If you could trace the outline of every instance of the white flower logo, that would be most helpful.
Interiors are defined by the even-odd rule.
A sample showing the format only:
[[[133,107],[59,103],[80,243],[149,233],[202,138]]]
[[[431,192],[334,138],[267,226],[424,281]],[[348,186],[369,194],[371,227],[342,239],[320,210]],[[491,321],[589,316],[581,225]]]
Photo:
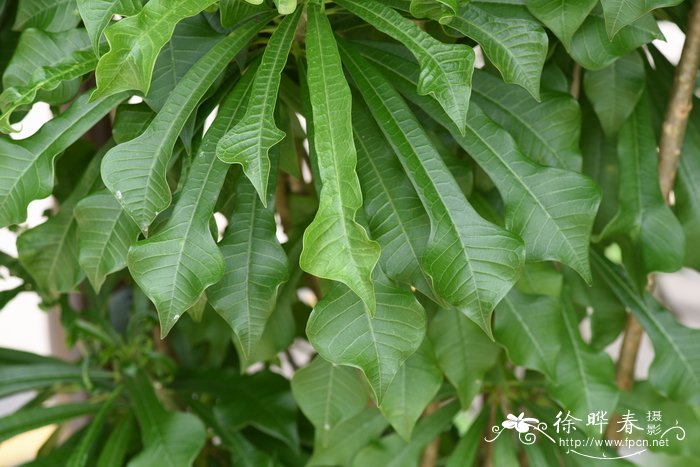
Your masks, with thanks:
[[[507,419],[502,422],[502,426],[507,429],[511,429],[515,428],[519,433],[528,433],[531,427],[536,427],[540,420],[533,418],[524,418],[524,411],[516,417],[512,414],[507,415]]]

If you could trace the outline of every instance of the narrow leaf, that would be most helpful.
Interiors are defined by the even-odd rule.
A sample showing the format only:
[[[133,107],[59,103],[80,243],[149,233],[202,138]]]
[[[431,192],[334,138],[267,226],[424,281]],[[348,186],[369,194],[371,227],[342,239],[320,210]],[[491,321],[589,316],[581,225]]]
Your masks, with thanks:
[[[301,410],[312,423],[316,431],[316,443],[325,446],[332,430],[341,423],[357,415],[366,408],[369,398],[369,393],[366,386],[355,369],[329,363],[321,357],[316,357],[313,362],[297,371],[294,375],[291,384],[293,395]]]
[[[66,467],[84,467],[88,464],[90,453],[98,439],[103,429],[107,417],[116,399],[122,391],[123,387],[117,387],[108,398],[101,406],[99,411],[91,421],[89,427],[72,453],[66,464]]]
[[[60,384],[78,384],[83,381],[84,373],[82,368],[63,362],[44,362],[46,363],[22,364],[3,364],[0,368],[0,377],[2,381],[0,388],[0,397],[2,397],[26,391],[44,388]],[[92,379],[104,380],[110,378],[110,373],[101,371],[90,371],[88,375]]]
[[[276,127],[274,117],[276,98],[280,83],[282,71],[286,63],[303,9],[299,8],[294,15],[286,17],[273,33],[264,51],[262,61],[257,71],[245,114],[220,140],[216,149],[217,158],[229,164],[240,164],[248,178],[254,186],[264,206],[267,204],[267,189],[270,171],[269,149],[284,139],[285,133]]]
[[[138,14],[119,21],[104,30],[111,49],[99,59],[96,71],[97,87],[90,99],[102,97],[128,90],[135,90],[147,94],[150,86],[153,69],[159,51],[170,38],[177,23],[183,19],[195,15],[212,4],[215,0],[154,0],[148,2]],[[241,35],[246,35],[241,30]]]
[[[232,123],[242,116],[246,96],[249,90],[254,69],[249,71],[220,106],[217,116],[205,136],[187,176],[172,214],[161,230],[153,236],[138,242],[129,249],[127,260],[130,272],[139,286],[154,303],[158,311],[161,324],[161,336],[165,336],[180,317],[198,301],[207,287],[218,282],[224,273],[224,261],[209,228],[209,222],[229,167],[215,157],[216,144]]]
[[[142,0],[77,0],[77,7],[91,41],[93,49],[95,55],[99,55],[99,45],[102,34],[104,30],[110,23],[114,15],[126,16],[126,17],[138,14],[143,5]]]
[[[428,245],[422,259],[423,270],[430,276],[435,293],[450,305],[459,309],[490,334],[490,316],[494,307],[516,281],[524,258],[524,251],[520,241],[515,235],[481,218],[467,201],[422,127],[398,93],[385,77],[356,52],[347,47],[343,47],[346,66],[390,144],[396,153],[426,209],[431,222],[431,232]]]
[[[380,254],[379,244],[369,239],[364,228],[355,221],[355,214],[362,204],[362,195],[355,169],[357,157],[352,135],[351,98],[350,90],[343,74],[340,58],[330,25],[319,4],[315,3],[308,6],[307,45],[308,81],[313,117],[315,157],[322,187],[319,197],[319,209],[313,221],[304,234],[304,246],[299,263],[303,270],[316,276],[342,282],[360,297],[367,307],[370,314],[374,314],[376,307],[372,274]]]
[[[338,4],[366,21],[382,32],[402,43],[411,51],[421,65],[421,72],[417,88],[420,95],[430,94],[436,99],[461,132],[466,124],[475,54],[471,48],[463,44],[445,44],[435,39],[422,30],[413,22],[403,17],[391,8],[373,0],[338,0]]]
[[[450,32],[456,31],[471,38],[479,43],[487,56],[499,70],[505,82],[518,84],[527,90],[535,99],[540,100],[540,78],[548,50],[548,40],[545,31],[537,22],[518,18],[501,18],[482,8],[475,2],[468,2],[461,6],[456,16],[452,18],[447,27]]]
[[[407,358],[417,350],[425,335],[426,317],[422,307],[411,293],[392,285],[387,279],[378,277],[375,282],[376,288],[377,310],[373,318],[366,312],[363,302],[350,290],[341,284],[335,284],[329,292],[315,307],[307,323],[307,336],[314,347],[324,359],[336,364],[353,366],[362,370],[370,383],[376,400],[381,404],[388,387]]]
[[[10,415],[0,418],[0,442],[4,441],[14,436],[37,428],[96,413],[100,408],[100,404],[84,403],[75,403],[73,404],[64,404],[48,407],[39,406],[20,410]]]
[[[96,464],[97,467],[122,467],[125,463],[124,461],[131,444],[137,432],[135,425],[134,415],[130,413],[119,420],[111,431],[102,448]]]
[[[106,155],[102,168],[102,176],[105,184],[136,223],[145,235],[148,231],[148,227],[159,213],[168,207],[171,201],[171,195],[166,179],[166,170],[179,134],[191,114],[208,89],[226,66],[232,57],[242,49],[262,26],[269,20],[269,16],[265,16],[242,26],[211,49],[192,67],[171,94],[166,103],[145,132],[135,139],[117,146]]]

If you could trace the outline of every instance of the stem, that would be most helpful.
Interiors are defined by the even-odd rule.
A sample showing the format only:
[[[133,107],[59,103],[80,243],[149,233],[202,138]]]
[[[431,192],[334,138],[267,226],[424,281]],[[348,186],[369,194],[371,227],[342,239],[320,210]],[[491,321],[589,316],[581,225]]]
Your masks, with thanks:
[[[570,94],[577,100],[579,99],[581,83],[581,67],[579,63],[574,63],[572,74],[572,81],[570,89]]]
[[[692,105],[692,97],[695,86],[697,71],[700,61],[700,0],[694,3],[689,16],[687,33],[680,61],[677,68],[666,114],[662,126],[661,138],[659,145],[659,183],[665,203],[670,204],[670,194],[672,190],[678,166],[688,118]],[[630,390],[633,384],[636,360],[643,332],[643,328],[634,316],[630,314],[626,323],[625,333],[617,367],[616,383],[623,390]],[[653,292],[656,283],[651,275],[647,289]]]
[[[420,465],[420,467],[436,467],[439,456],[440,437],[438,436],[429,443],[424,450]],[[440,408],[440,402],[433,402],[427,406],[424,416],[428,416]]]

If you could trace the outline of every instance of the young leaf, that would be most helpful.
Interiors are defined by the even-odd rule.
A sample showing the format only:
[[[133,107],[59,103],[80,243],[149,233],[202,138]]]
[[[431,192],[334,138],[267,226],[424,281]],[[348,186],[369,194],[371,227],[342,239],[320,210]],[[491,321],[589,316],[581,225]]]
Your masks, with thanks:
[[[616,408],[619,392],[614,383],[615,379],[615,369],[611,359],[605,352],[594,352],[581,338],[575,313],[569,298],[565,296],[562,300],[560,308],[566,338],[561,340],[562,346],[559,356],[556,371],[556,382],[551,385],[551,393],[559,401],[565,412],[570,411],[573,415],[593,413],[601,411],[611,414]],[[598,429],[594,426],[585,426],[594,435],[600,436]]]
[[[380,254],[379,245],[368,238],[365,229],[355,221],[355,212],[363,205],[359,182],[355,172],[356,154],[352,133],[350,88],[344,78],[340,58],[330,25],[319,3],[311,3],[307,9],[308,19],[307,32],[308,86],[313,115],[315,157],[322,186],[319,198],[319,208],[313,221],[304,233],[304,246],[299,263],[302,269],[316,276],[342,282],[360,297],[367,307],[370,314],[374,314],[376,307],[372,274]]]
[[[430,228],[430,221],[413,187],[363,102],[358,99],[352,105],[354,139],[358,156],[357,171],[365,199],[364,208],[371,234],[381,246],[380,263],[387,276],[394,280],[412,285],[425,294],[430,294],[428,280],[421,269],[420,262],[427,244]]]
[[[552,380],[556,380],[556,364],[564,332],[557,298],[540,295],[536,296],[523,294],[515,288],[498,304],[495,314],[494,333],[497,341],[507,350],[509,358],[514,364],[537,370],[548,376]]]
[[[329,363],[321,357],[316,357],[313,362],[296,372],[291,383],[292,393],[301,410],[312,423],[316,431],[316,443],[326,447],[329,436],[333,429],[341,423],[357,415],[366,408],[370,396],[366,386],[355,369]]]
[[[269,15],[245,24],[208,51],[188,72],[171,94],[166,103],[144,133],[129,142],[118,145],[106,155],[102,168],[102,176],[105,184],[136,223],[145,235],[148,231],[148,227],[159,213],[170,205],[171,195],[166,179],[166,170],[179,134],[191,114],[208,89],[226,66],[232,57],[242,49],[262,26],[269,20]]]
[[[541,102],[537,102],[523,90],[516,86],[506,84],[494,76],[479,70],[475,70],[473,99],[489,117],[510,133],[520,148],[523,154],[535,162],[540,164],[580,172],[582,159],[579,145],[581,122],[581,113],[577,102],[569,94],[550,92],[543,92]]]
[[[69,30],[73,28],[81,21],[75,4],[75,0],[20,0],[18,9],[13,29],[18,30],[25,30],[30,28],[34,28],[48,32],[59,32]]]
[[[645,73],[643,61],[639,53],[635,51],[620,58],[603,69],[596,71],[587,71],[584,75],[583,83],[586,94],[594,109],[603,129],[608,136],[615,135],[623,124],[632,113],[643,92],[645,84]]]
[[[592,253],[593,264],[621,302],[627,307],[641,323],[651,339],[654,347],[655,356],[649,371],[650,382],[659,392],[677,401],[698,405],[700,397],[700,330],[689,328],[679,323],[672,314],[665,310],[650,295],[641,298],[625,274],[596,252]]]
[[[139,228],[122,208],[112,194],[104,190],[83,198],[75,207],[74,214],[78,224],[79,250],[79,263],[95,291],[99,291],[107,275],[120,270],[126,266],[128,249],[131,244],[136,241],[139,233]]]
[[[669,207],[665,203],[658,183],[657,154],[656,145],[647,96],[643,96],[630,117],[623,125],[618,140],[618,156],[621,176],[619,186],[619,211],[600,235],[604,238],[613,238],[617,236],[625,236],[634,243],[634,251],[630,252],[633,257],[638,258],[642,271],[646,273],[657,271],[672,272],[680,268],[683,263],[685,242],[682,227]]]
[[[109,24],[115,14],[128,17],[138,14],[144,3],[140,0],[77,0],[77,7],[91,41],[94,54],[99,56],[99,45],[102,34],[104,30]]]
[[[432,94],[461,132],[466,124],[475,54],[471,48],[463,44],[446,44],[437,40],[422,30],[413,22],[403,17],[391,8],[373,0],[337,0],[338,4],[366,21],[382,32],[402,43],[411,51],[421,65],[421,72],[417,89],[420,95]]]
[[[125,377],[125,385],[132,404],[132,408],[139,422],[144,449],[128,463],[130,467],[147,467],[156,465],[166,467],[176,467],[191,466],[200,451],[204,446],[206,435],[205,426],[197,417],[189,413],[167,411],[160,403],[148,378],[143,374]]]
[[[148,2],[138,14],[121,20],[104,30],[111,49],[100,58],[96,70],[97,87],[90,99],[102,97],[128,90],[135,90],[147,94],[150,86],[153,69],[159,51],[170,38],[177,23],[183,19],[195,15],[212,4],[215,0],[154,0]],[[246,36],[242,29],[239,34]]]
[[[624,27],[632,23],[644,15],[655,9],[677,5],[683,0],[636,0],[632,1],[626,0],[601,0],[605,21],[606,28],[608,35],[611,39]]]
[[[486,372],[494,365],[498,358],[499,350],[498,345],[490,340],[475,323],[457,311],[439,308],[430,323],[428,331],[430,339],[433,345],[438,364],[451,384],[456,388],[462,407],[469,407],[474,397],[480,389]]]
[[[56,297],[61,293],[70,292],[84,277],[78,261],[78,231],[74,216],[74,209],[78,201],[89,193],[99,179],[99,166],[105,151],[101,151],[89,164],[76,187],[68,198],[62,203],[60,212],[41,225],[22,233],[17,240],[17,246],[20,263],[32,276],[36,282],[40,291],[50,297]]]
[[[535,21],[517,18],[501,18],[484,9],[480,8],[478,3],[469,2],[462,5],[457,14],[447,25],[448,32],[457,32],[469,37],[479,43],[487,56],[499,70],[505,82],[518,84],[527,90],[536,100],[540,101],[540,78],[548,50],[548,40],[544,29]]]
[[[345,63],[377,122],[397,155],[426,209],[431,222],[431,232],[428,245],[422,259],[423,270],[430,276],[435,293],[450,305],[458,308],[477,323],[490,335],[490,316],[494,307],[516,281],[524,258],[522,243],[515,235],[481,218],[467,201],[422,127],[398,93],[385,77],[351,48],[343,46]]]
[[[530,12],[553,32],[562,42],[569,49],[571,41],[574,34],[583,23],[597,3],[597,0],[526,0],[526,4]]]
[[[322,357],[335,364],[348,365],[361,369],[370,383],[376,400],[381,405],[388,387],[400,369],[401,365],[417,350],[425,335],[426,317],[422,307],[410,292],[399,288],[377,274],[375,282],[377,306],[375,317],[371,317],[366,313],[364,303],[350,290],[341,284],[336,283],[329,292],[315,307],[307,323],[307,335],[309,340]]]
[[[415,425],[428,405],[436,395],[442,385],[443,379],[442,372],[438,366],[430,341],[426,338],[417,351],[406,360],[388,387],[380,407],[381,412],[403,439],[411,442],[411,436]]]
[[[282,71],[286,63],[303,8],[299,8],[294,15],[286,17],[273,33],[264,51],[262,61],[257,71],[245,114],[220,140],[216,149],[216,154],[219,159],[229,164],[241,164],[244,172],[255,188],[264,206],[267,206],[267,189],[270,172],[270,162],[268,153],[271,148],[284,139],[285,134],[275,126],[274,115],[276,97],[280,83]]]
[[[224,273],[224,261],[209,228],[209,222],[226,175],[228,167],[215,157],[216,144],[232,123],[242,116],[245,101],[252,79],[253,69],[249,71],[220,106],[217,116],[205,136],[191,167],[172,214],[162,229],[152,237],[139,241],[129,249],[127,260],[130,272],[139,286],[154,303],[159,314],[162,336],[166,336],[179,318],[198,301],[207,287],[218,282]]]
[[[663,35],[660,31],[656,22],[651,15],[646,15],[620,30],[612,40],[608,38],[602,14],[593,11],[573,37],[569,50],[571,57],[583,67],[589,70],[599,70],[611,64],[620,57],[645,44],[657,39],[663,39]]]

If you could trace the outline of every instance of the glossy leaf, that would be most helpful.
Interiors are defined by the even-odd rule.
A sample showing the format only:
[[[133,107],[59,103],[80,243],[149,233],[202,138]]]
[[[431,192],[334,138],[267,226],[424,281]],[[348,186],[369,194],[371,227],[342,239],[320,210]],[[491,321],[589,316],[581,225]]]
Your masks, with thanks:
[[[159,51],[170,38],[177,23],[183,19],[195,15],[212,4],[214,0],[156,0],[148,2],[138,14],[122,20],[108,27],[104,32],[111,49],[99,59],[96,71],[97,88],[92,95],[92,100],[127,90],[137,90],[146,95],[149,91],[153,69]]]
[[[615,135],[632,113],[643,92],[645,84],[645,74],[644,65],[638,52],[634,52],[620,58],[603,69],[596,71],[586,71],[583,82],[586,95],[590,101],[597,115],[603,129],[608,136]]]
[[[509,232],[481,218],[468,203],[414,115],[386,78],[356,52],[344,46],[345,64],[358,86],[374,117],[399,159],[419,195],[431,221],[431,232],[428,245],[422,259],[422,269],[430,276],[436,295],[452,306],[458,308],[477,323],[485,332],[490,333],[490,318],[493,308],[515,282],[523,261],[524,252],[520,240]]]
[[[443,381],[442,371],[438,366],[430,341],[426,338],[414,354],[409,357],[399,370],[387,389],[380,407],[381,412],[403,439],[407,441],[411,440],[414,427],[428,405],[438,393]]]
[[[105,184],[136,223],[145,235],[148,231],[148,227],[159,213],[170,205],[171,195],[166,179],[166,170],[179,134],[191,114],[208,89],[233,56],[245,46],[252,37],[267,21],[269,17],[248,23],[217,44],[192,67],[171,94],[164,106],[144,133],[129,142],[118,145],[106,155],[102,168],[102,176]]]
[[[49,32],[59,32],[68,30],[75,27],[81,20],[76,7],[76,0],[20,0],[16,18],[13,28],[19,30],[25,30],[30,28],[34,28]]]
[[[484,334],[480,328],[465,316],[454,310],[438,309],[429,326],[429,336],[432,343],[439,366],[443,371],[448,381],[456,388],[462,407],[469,407],[474,397],[481,388],[485,374],[496,362],[499,352],[499,347]]]
[[[181,316],[199,300],[206,288],[218,282],[224,274],[224,260],[209,229],[209,222],[226,175],[228,167],[216,158],[215,151],[217,142],[235,120],[240,119],[245,107],[245,100],[252,81],[252,69],[239,83],[222,104],[195,157],[170,218],[156,234],[131,246],[128,253],[128,263],[130,272],[141,288],[154,303],[159,314],[162,336],[166,335]]]
[[[558,298],[541,295],[526,295],[514,288],[501,302],[496,309],[495,315],[494,332],[497,342],[503,346],[507,351],[509,359],[515,364],[542,372],[552,380],[556,380],[556,363],[565,331],[562,324]]]
[[[199,452],[204,446],[206,434],[204,425],[195,415],[188,413],[167,411],[160,403],[148,378],[142,374],[125,379],[125,385],[131,401],[133,410],[139,422],[144,449],[128,463],[129,467],[144,467],[156,465],[167,467],[176,467],[191,466]]]
[[[99,45],[102,34],[104,30],[110,23],[114,15],[126,16],[126,17],[138,14],[143,5],[142,0],[77,0],[77,7],[91,41],[94,53],[99,56]]]
[[[597,3],[597,0],[526,0],[526,4],[530,12],[553,32],[563,43],[566,47],[570,46],[571,40],[575,33],[579,28]]]
[[[302,411],[315,427],[317,445],[325,446],[332,431],[343,422],[359,414],[366,408],[369,398],[369,392],[366,386],[355,369],[329,363],[321,357],[316,357],[312,363],[296,372],[292,380],[291,385],[293,394]]]
[[[463,35],[467,36],[479,43],[487,56],[499,70],[505,82],[518,84],[527,90],[535,99],[540,100],[540,78],[548,50],[548,40],[545,31],[537,22],[516,18],[501,18],[480,7],[477,2],[469,2],[462,5],[457,14],[448,24],[448,30],[457,31]]]
[[[651,339],[654,347],[655,356],[649,371],[649,381],[661,393],[680,402],[696,404],[700,401],[700,353],[698,349],[700,342],[700,331],[685,326],[678,322],[672,314],[665,310],[650,296],[641,297],[624,273],[610,263],[599,254],[592,254],[593,264],[621,302],[627,307],[641,323]]]
[[[551,386],[552,395],[559,401],[565,412],[570,411],[573,415],[593,413],[601,411],[611,414],[616,408],[619,392],[614,383],[615,379],[615,369],[611,359],[605,352],[595,352],[582,340],[574,310],[568,298],[563,298],[560,308],[563,325],[566,337],[562,341],[562,346],[557,363],[556,374],[556,383]],[[600,436],[599,429],[593,425],[584,427],[592,435]]]
[[[641,269],[645,273],[659,271],[671,272],[681,268],[683,261],[685,244],[682,227],[669,207],[665,204],[658,182],[657,156],[656,143],[652,126],[648,98],[644,96],[630,117],[623,125],[618,140],[618,156],[620,168],[619,201],[619,211],[600,235],[604,238],[613,238],[623,235],[633,242],[634,250],[630,254],[637,258]]]
[[[683,0],[601,0],[605,19],[606,29],[610,38],[612,38],[624,27],[632,23],[644,15],[655,9],[678,5]]]
[[[216,149],[217,158],[229,164],[241,164],[244,172],[255,188],[264,206],[267,204],[267,189],[270,173],[270,162],[268,153],[271,148],[283,140],[285,134],[275,126],[274,113],[276,101],[274,97],[278,92],[282,70],[285,65],[303,9],[299,9],[295,14],[285,18],[272,35],[264,51],[262,61],[257,71],[245,114],[220,140]]]
[[[317,276],[342,282],[361,298],[372,316],[375,312],[376,306],[372,274],[380,254],[379,245],[368,238],[365,229],[355,221],[355,214],[362,204],[362,196],[359,183],[355,170],[357,159],[352,132],[350,89],[343,75],[340,58],[330,26],[319,4],[308,5],[307,48],[309,93],[313,115],[315,157],[322,187],[319,197],[319,209],[313,221],[304,233],[304,246],[299,263],[303,270]]]
[[[373,0],[339,0],[337,3],[374,26],[380,31],[403,43],[412,53],[421,65],[421,72],[417,89],[420,95],[430,94],[436,99],[461,132],[466,122],[475,56],[474,51],[468,46],[461,44],[446,44],[436,40],[420,29],[415,24],[387,6]]]
[[[419,347],[425,335],[426,317],[422,307],[411,293],[390,284],[387,279],[375,277],[377,308],[374,317],[366,313],[364,305],[357,295],[341,284],[335,284],[328,294],[316,305],[307,323],[307,336],[314,347],[324,359],[336,364],[353,366],[362,370],[371,385],[376,400],[381,405],[388,387],[399,371],[402,365]]]

